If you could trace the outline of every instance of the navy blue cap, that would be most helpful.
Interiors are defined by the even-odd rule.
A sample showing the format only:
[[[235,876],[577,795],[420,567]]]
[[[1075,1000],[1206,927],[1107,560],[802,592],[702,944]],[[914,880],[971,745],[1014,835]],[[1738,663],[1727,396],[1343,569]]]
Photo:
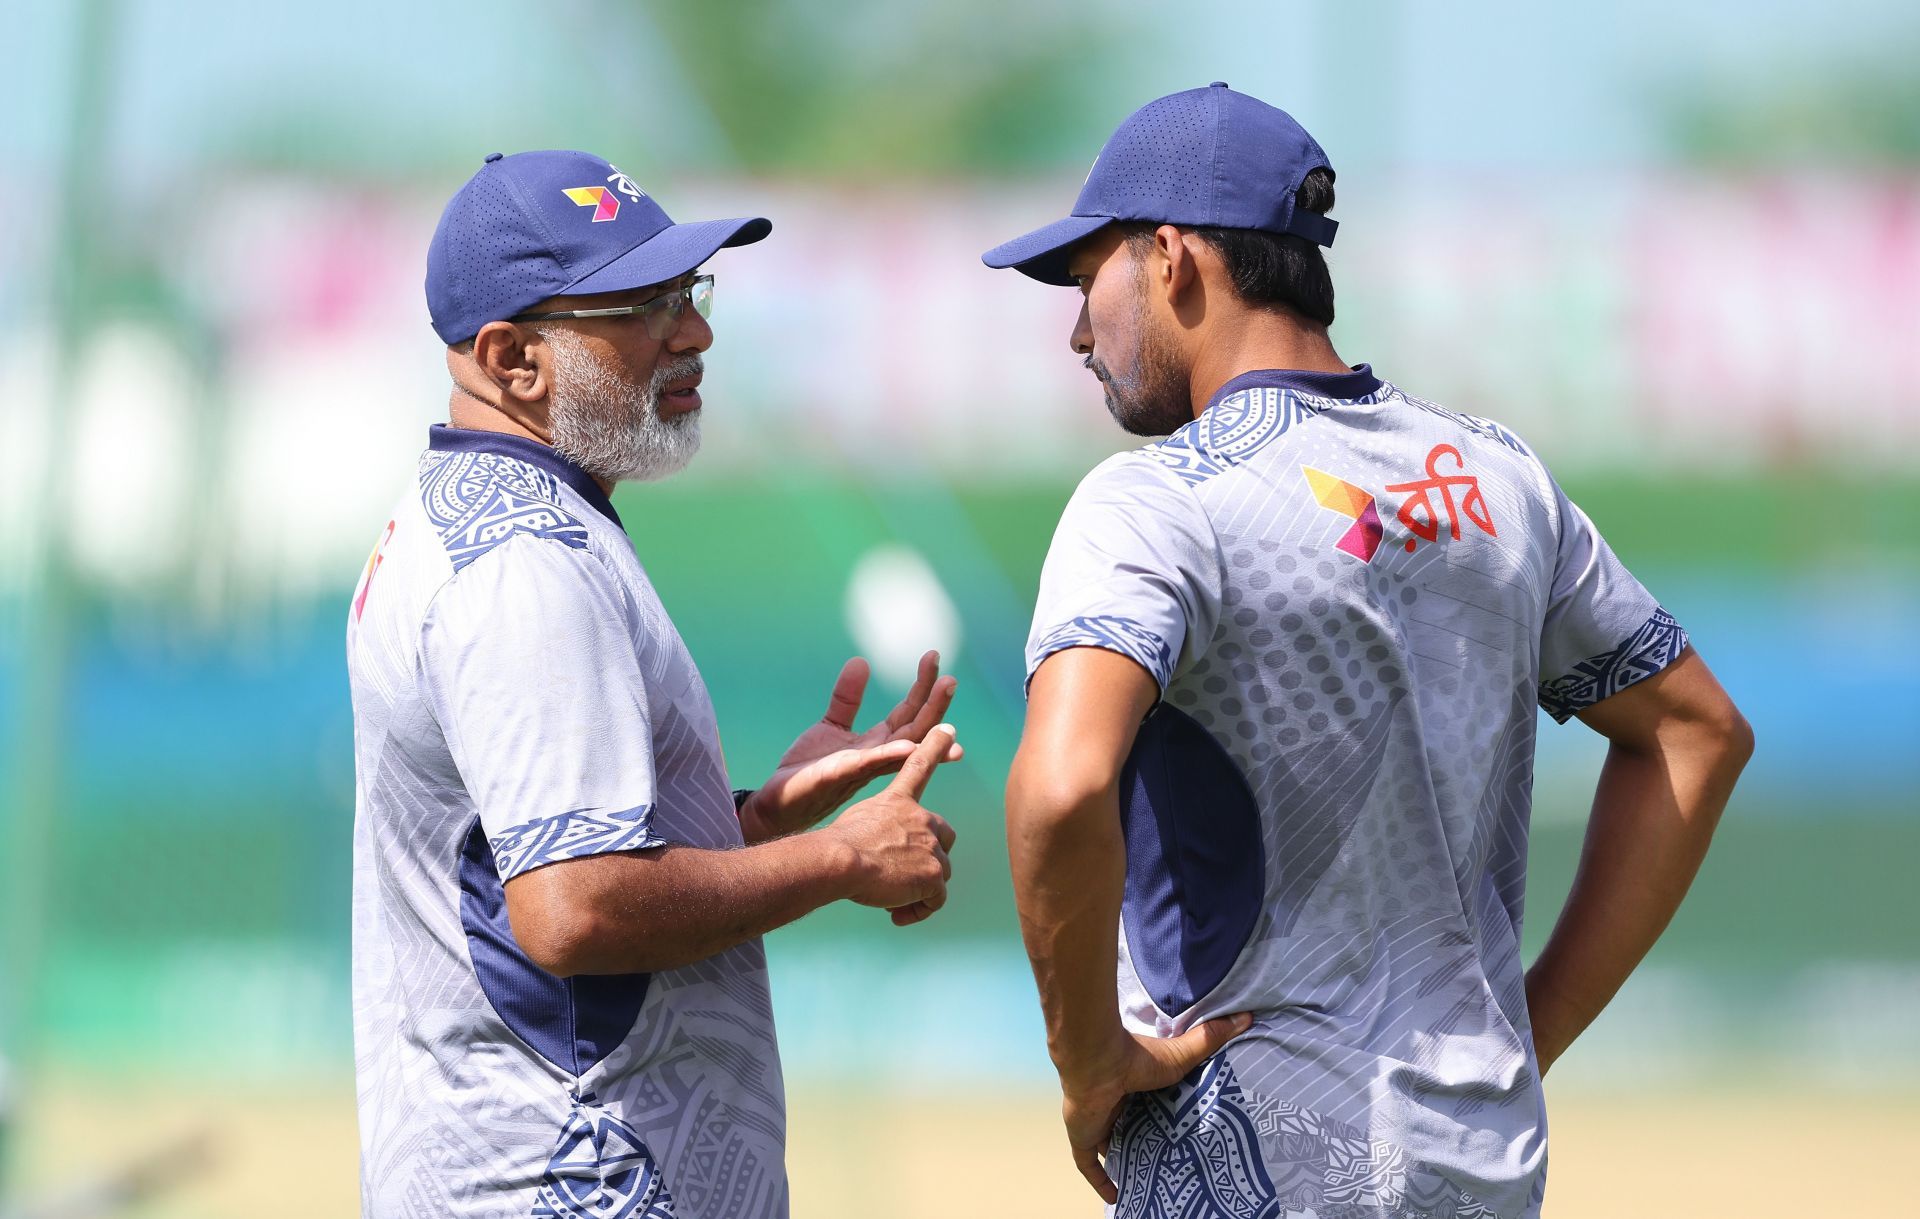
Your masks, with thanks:
[[[1320,214],[1295,209],[1296,193],[1310,170],[1331,167],[1322,148],[1289,114],[1216,81],[1208,87],[1172,94],[1149,103],[1125,119],[1100,152],[1068,217],[987,251],[982,261],[991,268],[1013,267],[1044,283],[1072,286],[1065,270],[1071,245],[1117,220],[1255,230],[1299,236],[1323,246],[1332,246],[1338,223]]]
[[[534,151],[507,156],[492,154],[446,205],[428,250],[425,289],[434,329],[449,346],[472,338],[485,323],[510,317],[549,297],[625,291],[674,279],[700,266],[720,248],[758,242],[771,231],[765,218],[737,218],[678,224],[633,180],[604,159],[577,151]]]

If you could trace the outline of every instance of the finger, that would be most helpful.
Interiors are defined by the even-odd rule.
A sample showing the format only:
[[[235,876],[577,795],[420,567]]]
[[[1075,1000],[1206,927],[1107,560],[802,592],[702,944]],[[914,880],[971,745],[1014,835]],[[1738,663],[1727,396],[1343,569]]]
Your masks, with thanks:
[[[935,770],[955,740],[955,732],[951,725],[939,724],[913,749],[888,790],[918,802],[928,785]]]
[[[1075,1163],[1083,1176],[1106,1203],[1111,1204],[1118,1202],[1118,1192],[1101,1161],[1096,1149],[1089,1147],[1074,1147],[1073,1152]]]
[[[877,777],[897,771],[912,754],[916,746],[913,741],[898,740],[867,748],[842,751],[847,759],[844,765],[839,765],[834,773],[849,779],[856,779],[863,784]],[[836,758],[841,755],[830,755]]]
[[[891,911],[896,925],[903,926],[926,919],[946,905],[948,889],[944,877],[922,898],[905,906],[895,908]]]
[[[1168,1066],[1173,1072],[1161,1087],[1185,1077],[1193,1068],[1212,1056],[1251,1026],[1252,1016],[1246,1012],[1209,1020],[1172,1039],[1168,1047],[1172,1052]]]
[[[909,722],[895,731],[895,735],[920,740],[931,726],[944,720],[952,704],[957,688],[957,678],[946,676],[938,679],[925,703]]]
[[[833,687],[824,721],[850,732],[863,700],[870,672],[869,664],[862,658],[854,656],[845,663]]]
[[[929,811],[928,815],[930,819],[932,829],[943,853],[951,850],[957,837],[957,833],[949,822],[938,814]]]
[[[936,857],[941,866],[943,882],[950,881],[952,874],[952,867],[949,855],[944,848],[936,848]]]
[[[926,702],[935,685],[938,674],[939,652],[930,650],[920,658],[914,683],[903,698],[885,718],[885,725],[889,732],[896,732],[915,718]]]

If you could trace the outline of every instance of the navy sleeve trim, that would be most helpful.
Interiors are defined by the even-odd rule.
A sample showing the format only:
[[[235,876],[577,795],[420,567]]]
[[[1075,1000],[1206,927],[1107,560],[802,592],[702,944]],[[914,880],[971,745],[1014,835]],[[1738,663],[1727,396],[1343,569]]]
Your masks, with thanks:
[[[1659,609],[1620,646],[1577,663],[1569,673],[1539,685],[1539,704],[1556,722],[1563,723],[1578,712],[1661,671],[1679,657],[1691,641],[1683,627],[1663,608]]]
[[[1076,647],[1095,647],[1119,653],[1137,662],[1153,676],[1158,687],[1164,691],[1172,676],[1173,654],[1169,644],[1155,633],[1128,619],[1112,616],[1074,617],[1047,634],[1035,647],[1029,677],[1045,658],[1056,652]]]
[[[624,810],[581,809],[510,827],[490,840],[502,882],[535,867],[564,860],[621,851],[637,850],[662,845],[667,841],[652,833],[652,804]]]

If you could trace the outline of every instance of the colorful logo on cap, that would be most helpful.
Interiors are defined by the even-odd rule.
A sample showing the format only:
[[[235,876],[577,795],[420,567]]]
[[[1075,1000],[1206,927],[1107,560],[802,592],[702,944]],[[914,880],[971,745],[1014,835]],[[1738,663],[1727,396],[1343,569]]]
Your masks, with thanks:
[[[1323,507],[1353,519],[1354,523],[1336,543],[1336,547],[1365,562],[1372,560],[1382,540],[1383,526],[1372,495],[1357,486],[1311,467],[1301,466],[1302,471],[1316,499]]]
[[[596,211],[591,220],[595,223],[614,220],[620,209],[620,200],[614,192],[598,185],[564,189],[564,195],[579,207],[594,207]]]

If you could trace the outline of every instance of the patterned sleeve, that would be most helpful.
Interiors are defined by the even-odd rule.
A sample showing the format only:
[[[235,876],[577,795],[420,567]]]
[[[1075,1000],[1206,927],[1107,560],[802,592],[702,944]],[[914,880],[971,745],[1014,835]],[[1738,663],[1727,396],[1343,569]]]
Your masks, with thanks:
[[[1073,647],[1098,647],[1128,656],[1148,671],[1163,691],[1188,645],[1199,646],[1212,636],[1220,594],[1220,556],[1212,528],[1192,491],[1154,464],[1123,454],[1097,467],[1082,483],[1064,511],[1043,568],[1037,607],[1025,655],[1028,680],[1050,654]]]
[[[573,858],[662,845],[652,830],[655,781],[647,689],[628,623],[628,602],[614,576],[591,553],[525,535],[511,539],[461,571],[437,596],[424,628],[421,652],[422,678],[467,792],[473,799],[503,882],[531,868]]]
[[[1560,724],[1578,712],[1658,672],[1677,659],[1689,644],[1687,633],[1618,560],[1589,518],[1555,486],[1560,532],[1554,579],[1542,629],[1540,706]]]

